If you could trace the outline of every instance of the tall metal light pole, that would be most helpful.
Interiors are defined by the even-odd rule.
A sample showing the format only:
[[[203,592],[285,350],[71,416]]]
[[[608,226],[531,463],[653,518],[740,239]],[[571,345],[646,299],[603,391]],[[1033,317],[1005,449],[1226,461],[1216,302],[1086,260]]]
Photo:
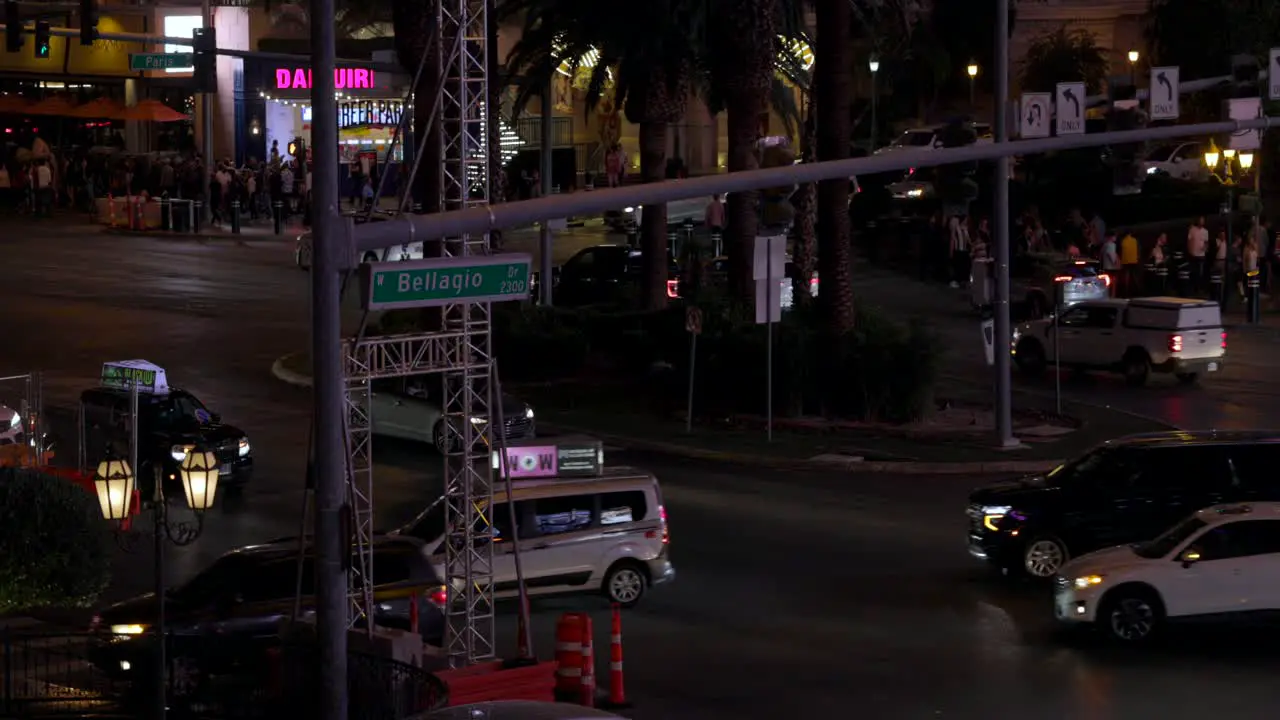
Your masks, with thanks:
[[[975,63],[971,63],[966,67],[966,71],[969,78],[969,102],[971,111],[975,105],[975,90],[976,78],[979,72],[979,66]],[[997,0],[1002,2],[1004,0]]]
[[[202,195],[211,201],[212,197],[208,195],[213,176],[213,117],[213,93],[207,91],[201,94],[201,105],[204,165],[204,170],[202,180],[202,187],[197,194],[197,198]],[[214,21],[211,0],[202,0],[202,26],[207,29],[212,29]],[[204,206],[205,218],[211,218],[213,209],[210,201],[205,201]]]
[[[319,688],[319,720],[348,720],[347,677],[348,578],[350,551],[344,540],[342,516],[345,491],[346,457],[342,337],[340,323],[340,274],[349,259],[344,257],[338,202],[338,135],[334,75],[336,50],[334,24],[314,21],[311,26],[313,118],[311,143],[313,162],[312,223],[313,235],[312,308],[312,355],[314,368],[315,486],[314,533],[317,628],[320,669]],[[334,0],[311,0],[311,18],[321,19],[334,17]]]
[[[1011,340],[1009,271],[1010,255],[1010,207],[1009,188],[1010,160],[1008,156],[1002,156],[997,160],[995,184],[995,278],[996,282],[994,355],[996,378],[996,426],[1000,447],[1012,447],[1018,445],[1012,430],[1012,394],[1011,359],[1009,344]],[[996,83],[994,125],[997,144],[1009,141],[1009,0],[996,0]],[[970,77],[976,77],[977,65],[969,65]]]
[[[877,78],[880,65],[879,60],[873,56],[868,64],[871,75],[872,82],[871,105],[870,138],[870,151],[874,152],[876,148],[878,134],[877,133],[877,113],[878,85]]]
[[[554,107],[553,100],[555,69],[554,65],[548,76],[547,86],[542,93],[540,123],[541,145],[540,162],[541,196],[546,197],[552,195],[552,183],[553,117]],[[550,221],[543,221],[540,226],[540,238],[539,247],[540,257],[539,266],[540,270],[539,301],[542,305],[549,306],[553,305],[552,260],[553,233]],[[550,63],[555,63],[553,55]]]
[[[1137,49],[1127,51],[1127,58],[1130,64],[1131,74],[1131,81],[1136,89],[1137,86],[1137,65],[1140,58],[1140,53]]]

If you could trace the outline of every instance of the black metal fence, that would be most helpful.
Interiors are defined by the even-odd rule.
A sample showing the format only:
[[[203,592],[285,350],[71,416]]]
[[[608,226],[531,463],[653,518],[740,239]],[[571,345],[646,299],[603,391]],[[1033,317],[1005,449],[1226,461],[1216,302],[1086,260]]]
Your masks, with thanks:
[[[155,635],[133,635],[114,638],[101,634],[0,631],[0,718],[48,716],[141,717],[150,716],[158,682],[165,682],[169,717],[190,719],[302,717],[315,716],[320,663],[313,642],[304,638],[284,643],[278,638],[251,638],[231,636],[170,637],[164,680],[156,668]],[[352,652],[348,659],[350,720],[397,720],[445,706],[448,689],[436,676],[420,668],[378,656]]]

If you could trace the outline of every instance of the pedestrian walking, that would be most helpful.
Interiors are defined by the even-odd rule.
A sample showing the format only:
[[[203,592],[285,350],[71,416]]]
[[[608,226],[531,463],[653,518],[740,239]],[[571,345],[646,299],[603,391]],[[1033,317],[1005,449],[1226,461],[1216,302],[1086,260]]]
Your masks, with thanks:
[[[1205,286],[1208,269],[1206,262],[1206,255],[1208,248],[1209,236],[1204,217],[1202,216],[1194,221],[1188,231],[1187,238],[1187,255],[1190,265],[1191,294],[1198,294]]]

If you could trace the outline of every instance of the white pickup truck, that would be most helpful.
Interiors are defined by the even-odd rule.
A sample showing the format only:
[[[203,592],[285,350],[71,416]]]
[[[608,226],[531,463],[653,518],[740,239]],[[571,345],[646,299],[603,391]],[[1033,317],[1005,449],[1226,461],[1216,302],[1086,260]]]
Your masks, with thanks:
[[[1154,297],[1139,299],[1100,299],[1081,302],[1062,312],[1057,321],[1052,317],[1022,324],[1014,330],[1011,349],[1016,365],[1024,374],[1039,375],[1052,363],[1078,370],[1099,370],[1121,372],[1130,385],[1143,386],[1152,372],[1171,373],[1182,383],[1193,383],[1202,374],[1222,370],[1227,344],[1219,306],[1216,302],[1172,297]]]

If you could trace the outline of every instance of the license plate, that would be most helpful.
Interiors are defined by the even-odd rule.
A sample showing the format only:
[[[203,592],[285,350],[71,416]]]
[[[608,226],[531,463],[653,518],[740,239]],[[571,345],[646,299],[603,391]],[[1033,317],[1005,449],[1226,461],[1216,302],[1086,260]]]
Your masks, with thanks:
[[[1207,366],[1207,372],[1214,372],[1218,370],[1218,363],[1214,362],[1210,362]]]

